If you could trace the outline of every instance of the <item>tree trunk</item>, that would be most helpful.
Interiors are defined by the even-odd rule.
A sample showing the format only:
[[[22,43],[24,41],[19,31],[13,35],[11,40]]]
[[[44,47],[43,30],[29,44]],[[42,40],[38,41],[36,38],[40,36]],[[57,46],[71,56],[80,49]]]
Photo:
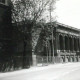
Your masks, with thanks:
[[[24,45],[23,58],[23,68],[29,68],[32,63],[32,38],[31,34],[32,36],[31,30],[30,32],[26,32],[28,33],[24,35]]]

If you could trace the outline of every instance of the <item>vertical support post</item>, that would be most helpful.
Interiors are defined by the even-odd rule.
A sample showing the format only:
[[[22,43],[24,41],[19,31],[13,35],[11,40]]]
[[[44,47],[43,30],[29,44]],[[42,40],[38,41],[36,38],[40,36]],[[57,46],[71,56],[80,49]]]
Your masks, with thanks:
[[[60,44],[59,37],[59,33],[56,33],[56,37],[55,40],[56,45],[55,52],[57,57],[56,58],[60,56],[59,53],[60,55]]]
[[[79,49],[78,45],[79,43],[78,42],[78,38],[76,38],[76,43],[77,51],[78,53]]]
[[[60,46],[59,39],[59,34],[57,34],[57,44],[58,50],[60,50]]]
[[[50,7],[49,5],[50,9],[50,24],[52,29],[51,33],[52,31],[52,48],[53,58],[54,58],[54,44],[53,39],[54,41],[53,36],[53,27],[51,21],[52,23],[51,16],[51,11],[52,11],[51,7],[52,3],[50,1]],[[54,59],[53,59],[53,63],[54,63]]]
[[[49,57],[49,61],[51,62],[52,61],[51,58],[51,51],[50,42],[48,40],[48,45]]]
[[[79,62],[79,56],[77,56],[77,62]]]
[[[78,38],[78,53],[79,51],[79,36]]]
[[[77,51],[76,48],[77,50],[76,45],[76,36],[74,39],[74,49],[75,53]]]
[[[63,49],[65,53],[65,37],[63,34],[63,47],[64,49]]]
[[[64,60],[66,63],[66,55],[64,55]]]
[[[73,51],[73,39],[71,35],[70,40],[70,53],[74,52]]]
[[[72,36],[72,52],[74,52],[74,38]]]
[[[71,55],[69,55],[69,61],[72,62],[71,57]]]
[[[74,54],[74,62],[76,62],[76,56]]]
[[[77,36],[75,40],[76,44],[76,53],[78,48],[77,43]]]
[[[53,59],[54,57],[54,44],[53,39],[54,41],[53,36],[53,26],[52,29],[52,47]],[[53,64],[55,62],[54,58],[53,60]]]
[[[47,56],[46,54],[47,58],[47,64],[49,61],[48,50],[48,44],[46,39],[46,50]]]
[[[79,54],[80,52],[80,37],[79,39]]]
[[[68,52],[70,52],[70,39],[68,35]]]
[[[78,62],[80,62],[80,56],[78,56]]]
[[[33,66],[37,66],[37,62],[36,55],[35,56],[34,51],[32,51],[32,62]]]

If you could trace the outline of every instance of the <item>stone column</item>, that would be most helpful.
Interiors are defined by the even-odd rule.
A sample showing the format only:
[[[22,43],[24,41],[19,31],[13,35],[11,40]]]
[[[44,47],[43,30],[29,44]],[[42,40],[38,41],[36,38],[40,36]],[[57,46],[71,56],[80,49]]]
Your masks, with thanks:
[[[58,46],[60,52],[60,33],[58,36],[58,41],[59,45]]]
[[[71,54],[69,57],[69,61],[72,62],[71,58]]]
[[[70,40],[68,35],[68,52],[70,52]]]
[[[73,51],[73,39],[71,35],[70,47],[71,49],[71,54]]]
[[[74,54],[74,62],[76,62],[76,56]]]
[[[80,57],[79,59],[80,56],[78,56],[78,62],[80,62]]]
[[[79,39],[79,53],[80,51],[80,37]]]
[[[59,37],[60,49],[62,52],[63,50],[63,35],[61,34],[60,33]]]
[[[75,48],[75,44],[76,42],[74,37],[74,53],[76,51]]]
[[[64,59],[65,57],[65,62],[68,62],[68,59],[69,57],[65,55]]]
[[[69,42],[67,34],[65,37],[65,50],[68,51],[68,44]]]
[[[55,48],[54,52],[55,50],[55,53],[59,53],[60,52],[60,48],[59,37],[59,33],[56,33],[55,42],[55,46],[54,44]]]
[[[64,55],[64,60],[66,63],[66,55]]]
[[[64,53],[64,35],[62,33],[62,50]]]
[[[74,49],[76,53],[77,51],[77,38],[75,36],[74,41]]]
[[[57,50],[60,51],[60,47],[59,38],[59,34],[57,34]]]
[[[77,38],[77,52],[79,52],[79,38]]]
[[[74,52],[74,37],[72,37],[72,45],[73,49],[72,52]]]
[[[76,37],[76,53],[78,50],[78,39]]]
[[[70,53],[71,51],[72,45],[71,47],[72,44],[71,39],[71,35],[69,38],[70,43],[69,41],[69,45]]]
[[[48,54],[49,58],[49,62],[51,62],[51,48],[49,40],[48,42],[48,46],[49,56]]]
[[[63,49],[65,53],[65,35],[63,35]]]
[[[79,38],[77,38],[77,48],[78,46],[77,52],[79,52]]]

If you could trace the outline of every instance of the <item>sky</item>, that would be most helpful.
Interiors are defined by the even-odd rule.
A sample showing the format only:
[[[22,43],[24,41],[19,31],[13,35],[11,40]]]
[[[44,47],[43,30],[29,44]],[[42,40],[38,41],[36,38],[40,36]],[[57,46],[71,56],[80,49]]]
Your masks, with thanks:
[[[54,17],[55,16],[56,16],[56,20],[61,23],[74,27],[80,29],[80,0],[57,0],[56,4],[55,5],[56,9],[55,10],[55,15],[53,11],[52,13],[53,19]],[[44,13],[47,14],[48,14],[48,20],[49,18],[49,12]],[[46,15],[43,16],[45,17]],[[47,20],[47,19],[46,18],[46,20]]]
[[[58,0],[56,3],[56,9],[55,10],[57,18],[56,18],[58,22],[71,26],[76,28],[80,29],[80,0]]]

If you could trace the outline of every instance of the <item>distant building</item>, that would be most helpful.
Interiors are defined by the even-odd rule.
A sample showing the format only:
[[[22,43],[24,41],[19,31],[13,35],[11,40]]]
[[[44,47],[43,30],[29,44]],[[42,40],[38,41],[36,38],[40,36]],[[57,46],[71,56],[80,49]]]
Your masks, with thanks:
[[[51,37],[47,42],[47,46],[43,46],[44,43],[42,39],[44,38],[41,36],[42,35],[44,35],[43,30],[40,35],[40,37],[37,43],[35,52],[37,64],[40,64],[42,61],[43,59],[43,63],[47,63],[46,62],[50,63],[55,62],[55,63],[64,62],[75,62],[80,61],[80,30],[67,25],[62,24],[60,23],[56,23],[56,26],[52,25],[53,27],[53,39]],[[53,44],[52,45],[52,40],[53,40]]]
[[[59,57],[61,57],[61,61],[64,62],[71,62],[80,61],[80,30],[69,26],[67,25],[62,24],[58,23],[57,25],[59,26],[55,27],[56,28],[55,31],[54,35],[55,33],[54,47],[54,54]]]

